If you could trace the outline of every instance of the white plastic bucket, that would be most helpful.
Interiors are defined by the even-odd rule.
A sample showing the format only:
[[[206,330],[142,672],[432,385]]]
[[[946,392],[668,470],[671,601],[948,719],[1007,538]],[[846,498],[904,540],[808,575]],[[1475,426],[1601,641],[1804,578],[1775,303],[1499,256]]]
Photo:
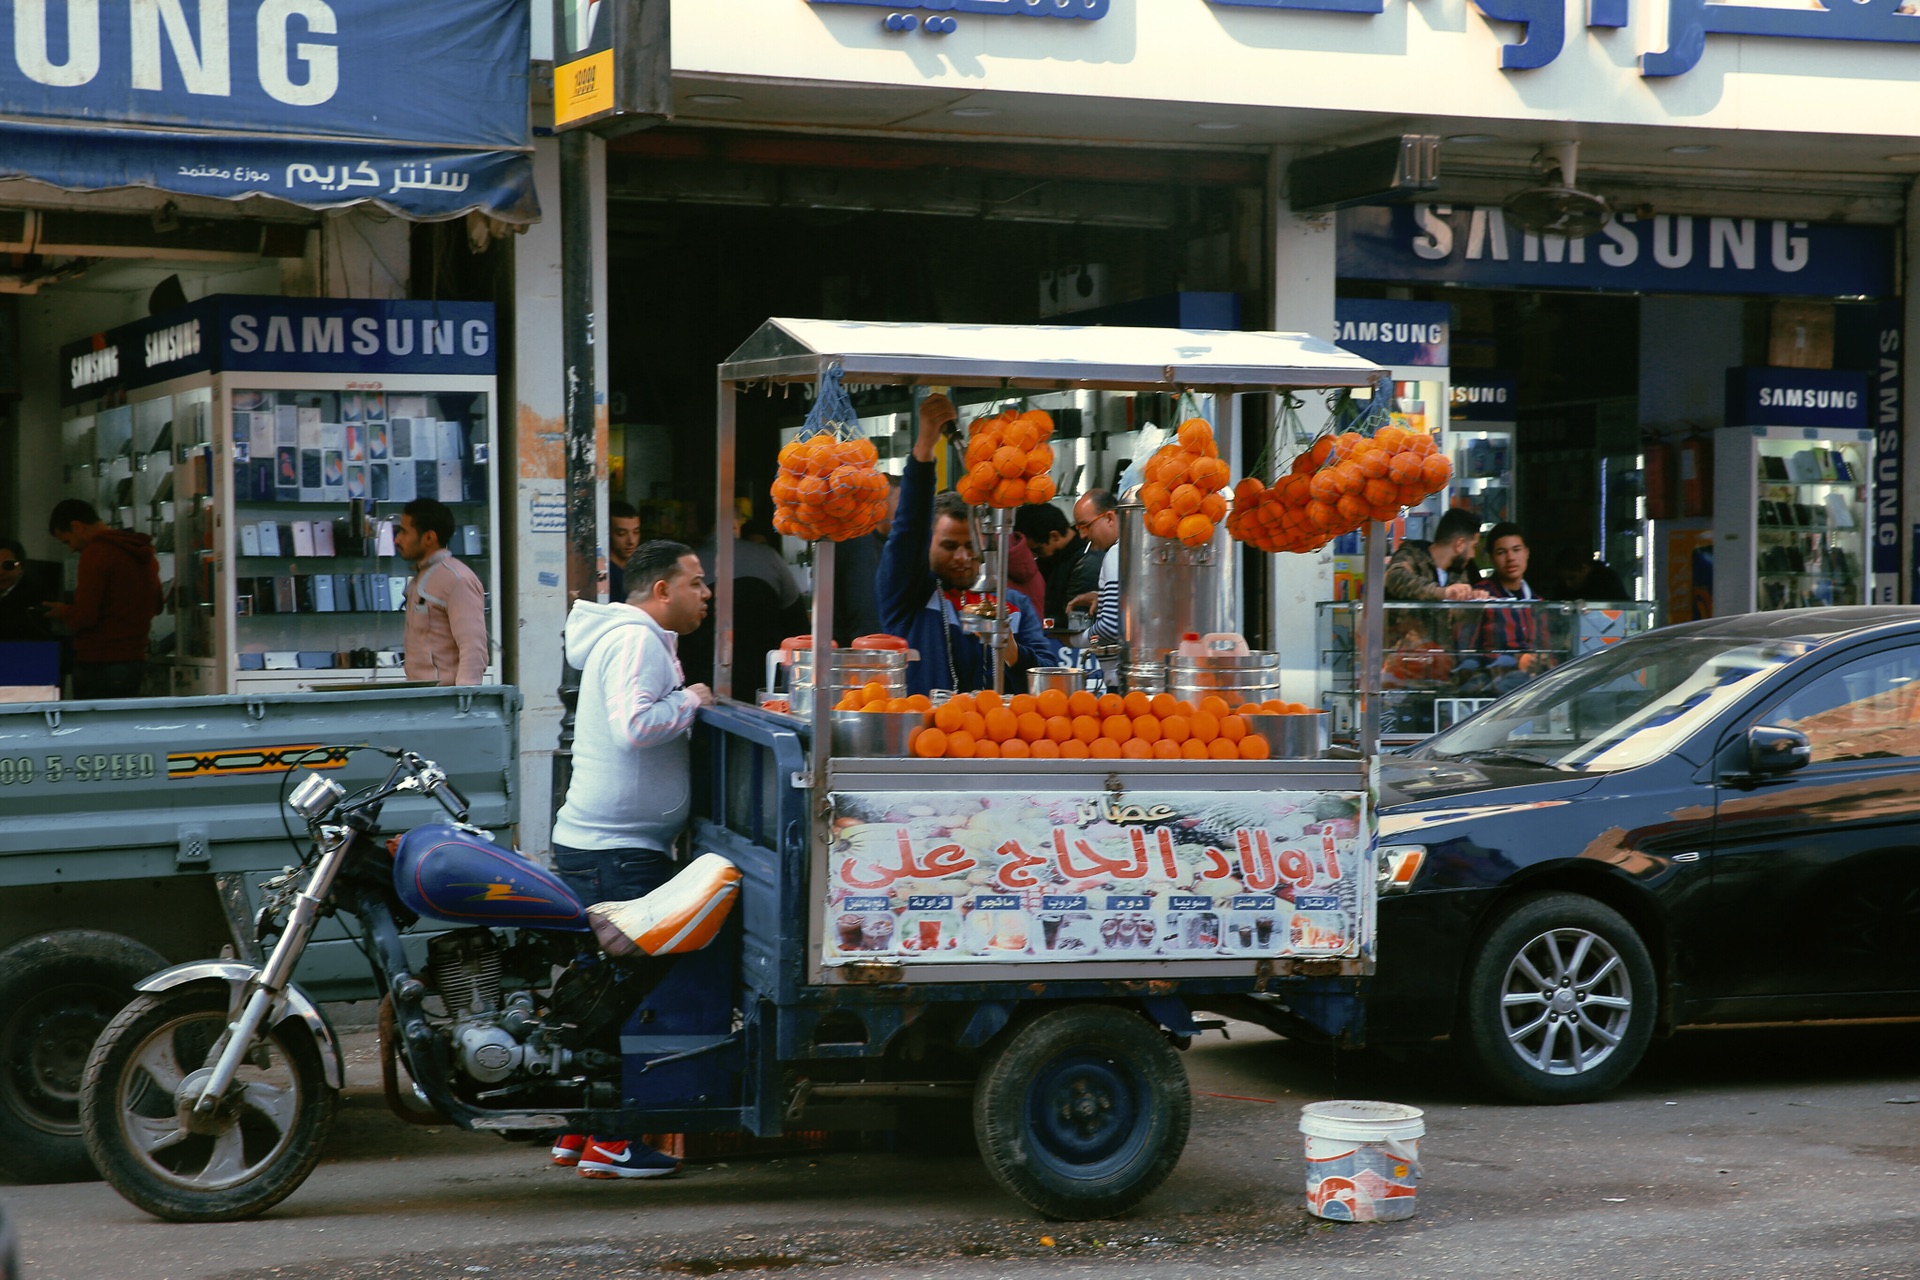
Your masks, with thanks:
[[[1339,1100],[1309,1104],[1303,1108],[1298,1128],[1305,1137],[1306,1191],[1308,1210],[1319,1217],[1339,1221],[1393,1221],[1411,1217],[1415,1213],[1420,1172],[1419,1141],[1425,1134],[1422,1110],[1390,1102]]]

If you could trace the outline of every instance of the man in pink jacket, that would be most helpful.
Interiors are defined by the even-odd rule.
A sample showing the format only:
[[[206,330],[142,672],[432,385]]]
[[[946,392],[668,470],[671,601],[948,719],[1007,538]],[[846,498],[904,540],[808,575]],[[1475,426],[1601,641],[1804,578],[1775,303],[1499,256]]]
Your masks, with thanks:
[[[405,597],[405,674],[409,681],[429,681],[444,686],[481,684],[490,657],[489,632],[486,624],[484,591],[477,576],[447,549],[456,528],[451,509],[437,500],[422,498],[405,504],[394,537],[396,552],[415,565],[415,576],[407,585]]]

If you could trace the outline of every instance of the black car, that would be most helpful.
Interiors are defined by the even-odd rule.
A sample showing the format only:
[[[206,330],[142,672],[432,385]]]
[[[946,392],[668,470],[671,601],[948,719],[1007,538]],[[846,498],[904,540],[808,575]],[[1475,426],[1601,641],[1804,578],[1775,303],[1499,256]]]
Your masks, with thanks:
[[[1920,1015],[1920,608],[1866,607],[1749,614],[1657,629],[1574,661],[1380,766],[1381,875],[1378,965],[1367,1012],[1371,1043],[1454,1037],[1481,1075],[1510,1097],[1539,1102],[1587,1101],[1623,1082],[1655,1036],[1682,1025]]]

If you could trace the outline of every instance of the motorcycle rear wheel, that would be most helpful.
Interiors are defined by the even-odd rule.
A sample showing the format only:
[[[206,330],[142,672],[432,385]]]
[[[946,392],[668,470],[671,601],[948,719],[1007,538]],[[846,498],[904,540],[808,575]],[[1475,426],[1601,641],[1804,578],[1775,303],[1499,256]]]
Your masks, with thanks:
[[[180,1222],[232,1221],[258,1216],[296,1190],[313,1170],[334,1117],[338,1093],[327,1085],[319,1051],[305,1025],[294,1018],[266,1031],[241,1067],[227,1101],[210,1121],[188,1125],[186,1100],[195,1093],[188,1079],[214,1065],[210,1052],[228,1024],[228,991],[224,985],[186,987],[139,997],[112,1021],[91,1050],[82,1085],[81,1116],[87,1147],[103,1177],[130,1203],[161,1219]]]

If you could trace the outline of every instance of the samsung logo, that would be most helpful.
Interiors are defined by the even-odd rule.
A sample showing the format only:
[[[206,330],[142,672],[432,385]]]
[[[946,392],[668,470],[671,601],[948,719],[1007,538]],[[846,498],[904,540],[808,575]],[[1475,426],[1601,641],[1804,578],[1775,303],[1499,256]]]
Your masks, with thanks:
[[[199,354],[201,347],[200,321],[196,319],[171,326],[147,335],[144,340],[144,367],[151,368]]]
[[[1856,409],[1860,407],[1861,398],[1857,391],[1822,390],[1794,387],[1762,387],[1759,393],[1759,406],[1763,408]]]
[[[76,389],[117,378],[120,372],[118,346],[108,346],[76,357],[70,361],[70,389]]]
[[[1347,320],[1339,323],[1336,341],[1340,343],[1383,343],[1437,345],[1447,342],[1447,326],[1443,323],[1424,324],[1420,323]]]
[[[1504,386],[1475,386],[1459,385],[1452,388],[1451,403],[1459,406],[1482,405],[1503,405],[1509,403],[1511,396],[1511,388]]]
[[[491,349],[490,323],[476,319],[458,323],[452,320],[358,317],[350,320],[342,316],[300,317],[297,330],[294,318],[282,315],[261,316],[242,312],[230,318],[228,339],[231,351],[240,354],[264,353],[410,356],[459,355],[483,358]]]

